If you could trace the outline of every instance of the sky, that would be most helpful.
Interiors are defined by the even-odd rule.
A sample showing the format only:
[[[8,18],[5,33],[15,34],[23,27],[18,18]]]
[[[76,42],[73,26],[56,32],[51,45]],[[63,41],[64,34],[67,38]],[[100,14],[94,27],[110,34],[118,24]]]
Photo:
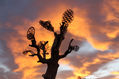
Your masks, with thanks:
[[[35,36],[37,41],[49,41],[49,49],[52,45],[54,37],[52,33],[48,31],[39,25],[39,21],[42,20],[50,20],[55,29],[55,31],[59,31],[60,24],[62,20],[62,14],[68,9],[72,9],[74,12],[74,18],[73,22],[69,25],[67,34],[60,48],[60,53],[63,54],[66,50],[69,42],[72,38],[74,39],[73,44],[75,45],[79,45],[80,49],[78,51],[74,51],[69,55],[65,58],[59,61],[60,66],[57,75],[56,79],[78,79],[78,77],[80,77],[86,79],[119,79],[119,1],[117,0],[0,0],[0,79],[43,79],[41,74],[45,73],[46,69],[46,65],[40,64],[42,63],[37,63],[37,58],[28,56],[23,54],[22,52],[26,49],[33,49],[27,46],[31,43],[30,42],[26,37],[26,34],[29,27],[33,26],[35,28],[36,32]]]

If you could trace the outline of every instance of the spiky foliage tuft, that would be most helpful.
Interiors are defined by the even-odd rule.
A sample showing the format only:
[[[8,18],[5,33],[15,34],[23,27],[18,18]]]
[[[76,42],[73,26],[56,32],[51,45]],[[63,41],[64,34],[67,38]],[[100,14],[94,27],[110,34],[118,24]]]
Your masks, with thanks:
[[[60,33],[65,34],[67,31],[68,24],[72,22],[73,18],[73,11],[70,9],[66,10],[63,14],[63,17],[60,29]]]
[[[35,29],[35,28],[31,26],[28,30],[27,33],[27,39],[29,40],[33,40],[34,39]]]
[[[67,9],[63,14],[63,17],[62,22],[64,22],[66,24],[71,23],[73,19],[73,11],[71,9]]]
[[[54,27],[52,26],[50,21],[44,21],[40,20],[40,22],[39,22],[41,26],[50,31],[54,32]]]

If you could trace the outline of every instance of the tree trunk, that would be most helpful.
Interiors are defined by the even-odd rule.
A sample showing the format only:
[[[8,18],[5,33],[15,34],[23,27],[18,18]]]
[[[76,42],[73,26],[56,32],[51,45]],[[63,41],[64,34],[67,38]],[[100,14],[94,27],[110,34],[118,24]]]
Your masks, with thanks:
[[[54,28],[51,24],[50,21],[42,21],[41,19],[40,23],[42,27],[43,26],[46,29],[53,32],[55,37],[53,44],[51,48],[51,57],[50,59],[46,59],[46,55],[47,51],[46,52],[46,47],[45,47],[48,42],[49,41],[42,42],[41,40],[39,44],[36,43],[35,36],[34,37],[35,33],[35,29],[34,27],[30,27],[27,32],[27,37],[30,41],[31,39],[32,44],[28,46],[34,47],[37,51],[37,53],[35,53],[30,50],[25,51],[24,54],[28,53],[29,52],[32,54],[28,56],[37,56],[39,60],[38,62],[41,62],[43,64],[47,64],[47,68],[46,73],[42,75],[44,79],[55,79],[56,77],[57,71],[59,66],[58,61],[60,59],[66,57],[70,52],[71,54],[72,49],[73,51],[75,47],[76,49],[76,46],[72,46],[71,44],[72,40],[70,41],[67,51],[62,55],[58,54],[60,53],[59,50],[60,47],[62,42],[65,38],[65,33],[66,35],[68,25],[73,19],[73,11],[70,9],[69,9],[63,14],[63,18],[60,28],[60,32],[58,35],[55,31],[54,33]],[[44,51],[43,52],[43,54],[40,53],[40,50]]]
[[[52,60],[51,62],[47,63],[47,69],[45,74],[43,75],[44,79],[55,79],[59,65],[57,59],[56,61]]]

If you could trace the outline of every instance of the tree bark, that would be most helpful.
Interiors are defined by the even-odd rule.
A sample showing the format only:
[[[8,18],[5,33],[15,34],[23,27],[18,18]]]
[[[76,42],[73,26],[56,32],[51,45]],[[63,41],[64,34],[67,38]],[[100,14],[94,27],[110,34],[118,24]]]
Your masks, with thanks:
[[[45,74],[43,74],[43,78],[46,79],[55,79],[56,77],[57,72],[59,65],[57,60],[51,60],[51,61],[47,63],[47,69]]]

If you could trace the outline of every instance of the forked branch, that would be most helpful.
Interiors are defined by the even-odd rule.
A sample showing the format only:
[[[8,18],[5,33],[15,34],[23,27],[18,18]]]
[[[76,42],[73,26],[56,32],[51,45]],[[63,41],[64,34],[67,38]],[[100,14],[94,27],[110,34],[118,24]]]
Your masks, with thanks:
[[[40,49],[42,49],[44,53],[46,53],[45,50],[46,52],[45,46],[48,42],[48,41],[43,44],[40,45],[40,46],[36,44],[35,35],[34,37],[35,33],[35,28],[34,27],[30,27],[27,32],[27,38],[29,41],[30,39],[32,44],[30,45],[28,45],[36,49],[37,51],[37,53],[33,53],[29,56],[37,56],[39,60],[38,62],[45,63],[49,62],[48,61],[48,60],[45,59],[47,58],[43,58],[40,53]],[[28,51],[24,51],[27,52],[31,52],[31,50],[26,50]],[[45,57],[45,56],[44,55],[44,57]]]
[[[79,46],[75,45],[76,46],[72,46],[71,44],[73,40],[72,38],[71,40],[68,47],[67,51],[62,55],[60,55],[60,58],[64,58],[65,57],[69,54],[74,50],[77,51],[79,48]]]
[[[46,72],[43,76],[44,79],[55,79],[59,65],[58,63],[59,59],[66,57],[66,56],[74,50],[76,51],[80,48],[77,46],[75,46],[71,45],[73,40],[73,39],[70,41],[67,51],[62,55],[59,54],[59,50],[62,42],[65,38],[65,35],[67,31],[69,23],[71,23],[73,19],[73,11],[70,9],[66,10],[63,14],[62,21],[60,24],[60,29],[59,33],[58,33],[54,31],[54,27],[52,25],[50,21],[44,21],[40,20],[40,22],[39,22],[41,26],[49,31],[53,32],[55,37],[51,48],[51,57],[50,59],[46,59],[46,55],[48,54],[47,51],[47,47],[48,41],[41,41],[37,44],[35,37],[35,31],[34,27],[30,27],[27,32],[27,39],[31,41],[31,44],[29,46],[34,48],[38,51],[35,53],[33,51],[29,50],[24,51],[24,54],[27,54],[29,52],[32,54],[28,56],[30,56],[35,57],[33,56],[37,56],[39,60],[38,62],[40,62],[44,64],[48,64],[46,65],[48,66]],[[43,53],[42,53],[39,51],[43,51]]]

